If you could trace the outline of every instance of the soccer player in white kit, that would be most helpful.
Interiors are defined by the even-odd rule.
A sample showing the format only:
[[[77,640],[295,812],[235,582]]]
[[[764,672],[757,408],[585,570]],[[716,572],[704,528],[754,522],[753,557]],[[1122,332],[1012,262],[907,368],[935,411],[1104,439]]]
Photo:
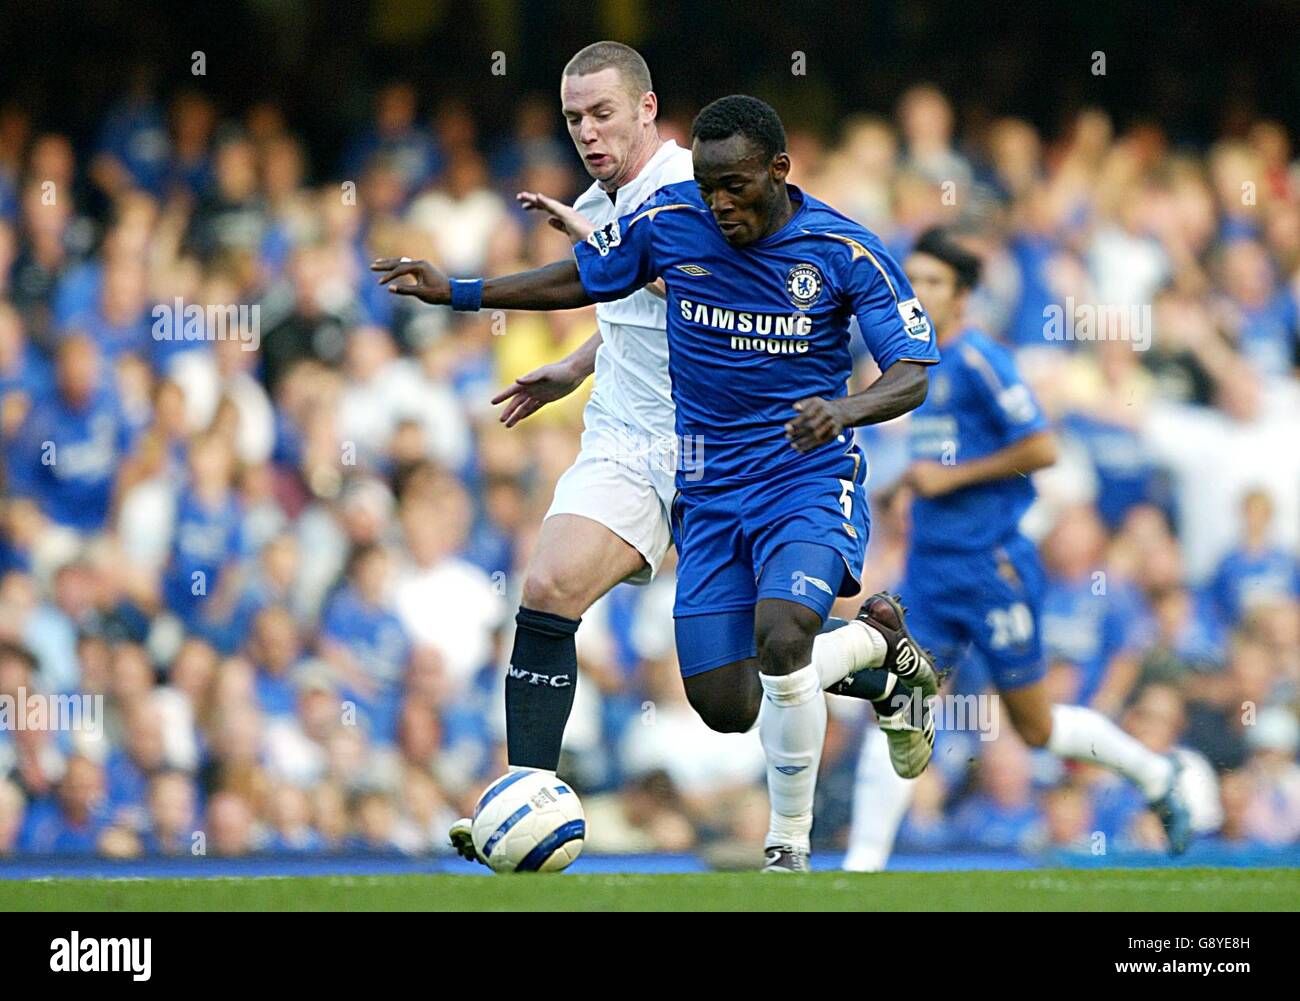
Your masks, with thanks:
[[[507,753],[510,767],[556,770],[577,680],[575,636],[582,614],[621,581],[648,582],[658,569],[671,542],[668,514],[673,500],[677,450],[668,368],[665,306],[662,297],[645,288],[621,300],[597,305],[598,332],[571,356],[522,376],[492,401],[504,405],[500,418],[508,427],[575,390],[594,371],[594,388],[585,409],[580,455],[558,482],[525,577],[506,689]],[[570,135],[594,182],[577,200],[572,211],[600,226],[630,212],[659,188],[693,178],[691,152],[661,138],[656,123],[658,107],[646,61],[634,49],[616,42],[598,42],[579,51],[565,67],[561,83],[562,109]],[[540,194],[521,194],[524,206],[548,212],[558,227],[567,209]],[[467,820],[452,826],[451,841],[466,857],[474,858]]]

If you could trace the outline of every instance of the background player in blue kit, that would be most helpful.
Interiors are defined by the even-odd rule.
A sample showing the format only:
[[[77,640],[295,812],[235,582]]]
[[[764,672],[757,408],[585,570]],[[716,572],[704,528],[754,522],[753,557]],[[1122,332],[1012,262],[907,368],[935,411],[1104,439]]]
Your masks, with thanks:
[[[1039,629],[1044,573],[1034,544],[1018,531],[1020,519],[1036,496],[1028,474],[1055,462],[1057,446],[1049,424],[1006,349],[963,321],[968,294],[978,281],[979,261],[940,229],[922,234],[906,261],[907,274],[935,325],[943,360],[931,372],[929,398],[911,417],[912,464],[903,478],[913,491],[911,542],[901,594],[914,608],[909,622],[918,641],[929,648],[940,666],[954,666],[972,645],[984,661],[1017,732],[1029,745],[1108,767],[1136,782],[1160,817],[1174,854],[1185,851],[1190,834],[1189,818],[1176,784],[1177,765],[1145,747],[1100,713],[1083,706],[1050,705],[1043,681],[1046,671]],[[891,824],[859,824],[890,843],[911,794],[911,783],[875,782],[863,776],[854,811],[895,818]],[[890,845],[855,846],[864,858],[885,859]]]
[[[890,754],[901,774],[917,775],[929,759],[934,730],[925,711],[913,712],[911,682],[926,695],[935,688],[934,670],[907,633],[898,604],[884,595],[868,600],[855,622],[819,637],[834,599],[857,593],[869,524],[864,495],[866,460],[845,429],[891,419],[916,407],[926,395],[925,367],[939,360],[929,321],[902,273],[871,233],[785,182],[790,165],[782,125],[772,108],[753,98],[733,95],[705,107],[693,125],[694,182],[668,185],[628,216],[596,230],[574,250],[578,259],[503,278],[450,282],[427,262],[376,261],[383,283],[411,275],[417,284],[391,284],[390,290],[458,308],[559,309],[616,299],[661,277],[666,284],[671,378],[683,453],[702,460],[678,471],[672,527],[680,556],[675,614],[678,655],[689,700],[707,724],[718,730],[744,731],[759,719],[772,807],[768,869],[806,869],[813,794],[826,724],[824,690],[863,667],[882,668],[894,677],[872,697],[906,696],[898,712],[879,714],[894,737]],[[883,375],[862,393],[849,396],[849,321],[854,315]]]

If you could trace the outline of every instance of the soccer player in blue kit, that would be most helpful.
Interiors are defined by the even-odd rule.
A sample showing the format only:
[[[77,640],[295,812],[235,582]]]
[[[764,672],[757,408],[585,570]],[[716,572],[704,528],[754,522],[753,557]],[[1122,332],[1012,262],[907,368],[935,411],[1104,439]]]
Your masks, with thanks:
[[[1058,755],[1103,765],[1129,778],[1142,790],[1164,826],[1172,853],[1182,854],[1190,836],[1189,816],[1176,780],[1179,768],[1173,759],[1149,750],[1091,707],[1049,704],[1044,679],[1046,668],[1038,627],[1045,576],[1034,544],[1019,531],[1019,522],[1036,495],[1028,474],[1055,462],[1057,442],[1030,388],[1022,381],[1009,352],[987,335],[965,324],[966,298],[979,280],[979,260],[942,229],[922,233],[905,263],[907,275],[935,325],[943,360],[931,371],[928,400],[912,414],[909,436],[913,462],[903,477],[914,493],[910,544],[901,595],[913,610],[908,621],[917,641],[930,649],[940,667],[954,667],[973,645],[985,664],[1017,733],[1032,747],[1044,747]],[[855,823],[845,867],[859,869],[883,868],[914,785],[862,768],[855,797]]]
[[[731,96],[705,107],[692,126],[694,181],[668,185],[627,216],[594,231],[575,247],[575,260],[495,279],[451,281],[426,262],[385,259],[372,264],[392,291],[459,308],[564,309],[617,299],[662,277],[666,288],[672,389],[683,453],[702,457],[692,468],[679,468],[671,525],[679,554],[675,618],[678,655],[689,701],[712,729],[739,732],[759,723],[772,810],[765,869],[778,872],[807,870],[814,789],[826,726],[825,690],[853,682],[861,665],[881,670],[890,682],[872,701],[880,710],[904,695],[898,712],[878,712],[882,727],[905,739],[890,746],[899,774],[918,775],[930,758],[934,729],[923,699],[938,687],[933,667],[907,631],[900,605],[884,594],[868,599],[855,621],[823,633],[834,599],[857,594],[869,527],[865,459],[847,429],[892,419],[918,406],[926,393],[926,368],[939,360],[929,321],[901,271],[870,232],[785,181],[790,165],[782,123],[770,107],[751,97]],[[850,318],[855,316],[882,374],[867,390],[848,396]]]

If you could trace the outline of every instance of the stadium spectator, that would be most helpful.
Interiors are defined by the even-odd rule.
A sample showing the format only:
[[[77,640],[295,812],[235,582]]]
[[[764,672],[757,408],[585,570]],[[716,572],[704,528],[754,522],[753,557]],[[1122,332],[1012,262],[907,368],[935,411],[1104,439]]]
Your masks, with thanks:
[[[1119,700],[1105,688],[1122,684],[1132,674],[1139,638],[1135,634],[1141,620],[1137,612],[1138,599],[1118,581],[1113,588],[1102,563],[1106,536],[1098,514],[1092,507],[1081,507],[1064,512],[1042,546],[1048,581],[1043,601],[1042,629],[1045,646],[1053,659],[1069,665],[1073,672],[1074,700],[1085,705],[1096,700],[1098,707],[1110,712]]]
[[[237,857],[251,853],[256,847],[253,809],[248,801],[241,795],[235,792],[219,792],[209,799],[206,818],[207,851],[216,856]]]
[[[350,845],[355,851],[383,853],[400,850],[399,835],[397,824],[397,813],[391,798],[385,791],[369,790],[359,794],[352,812],[356,818],[356,829]]]
[[[987,743],[979,762],[978,790],[962,802],[953,813],[954,839],[982,848],[1005,849],[1029,845],[1042,818],[1041,810],[1032,793],[1032,777],[1029,752],[1014,734],[1004,732],[998,739]]]
[[[583,849],[605,853],[686,852],[696,845],[696,833],[683,808],[678,794],[666,772],[654,770],[632,780],[622,793],[589,797],[583,804],[591,834]]]
[[[36,402],[6,450],[6,472],[13,492],[35,498],[48,518],[80,532],[95,532],[103,527],[108,517],[118,463],[131,452],[131,430],[123,416],[96,343],[86,336],[72,336],[60,344],[55,359],[56,390]]]
[[[479,670],[488,663],[492,653],[493,636],[504,615],[503,596],[488,574],[456,555],[467,540],[472,516],[471,502],[463,487],[452,478],[442,478],[428,487],[429,496],[410,493],[403,501],[400,515],[407,556],[406,566],[399,570],[392,597],[398,617],[413,643],[434,647],[442,657],[449,681],[462,693]]]
[[[142,836],[143,846],[148,852],[166,855],[189,854],[193,848],[196,814],[196,801],[194,785],[188,774],[177,771],[163,771],[153,776],[149,788],[149,828]]]
[[[1272,536],[1273,504],[1267,491],[1253,490],[1243,498],[1241,510],[1242,531],[1240,544],[1223,557],[1214,575],[1211,586],[1214,600],[1225,623],[1231,626],[1241,625],[1249,611],[1258,606],[1300,599],[1300,563],[1293,554],[1276,544]]]
[[[302,655],[301,644],[296,623],[287,609],[272,605],[263,609],[255,618],[248,651],[256,669],[255,700],[260,711],[268,717],[291,717],[297,712],[297,694],[293,675]]]
[[[372,126],[358,135],[346,149],[340,166],[341,176],[356,178],[369,163],[381,155],[391,160],[401,175],[407,194],[416,191],[431,177],[440,172],[441,158],[437,145],[427,131],[416,123],[418,101],[414,85],[405,81],[394,81],[382,89],[376,96],[374,122]]]
[[[106,808],[115,826],[138,832],[146,830],[149,825],[148,799],[151,781],[165,766],[165,747],[163,733],[163,717],[157,706],[147,699],[140,699],[131,704],[127,713],[122,744],[109,751],[105,764],[107,802]]]
[[[109,824],[104,799],[104,777],[100,766],[86,757],[76,756],[69,759],[56,792],[33,800],[28,810],[20,843],[23,851],[32,853],[87,854],[95,851],[99,837]]]
[[[1276,706],[1262,711],[1246,740],[1251,752],[1247,766],[1254,779],[1254,787],[1246,812],[1246,827],[1253,838],[1268,845],[1286,845],[1295,843],[1300,836],[1300,768],[1295,759],[1300,746],[1300,725],[1293,714],[1286,709]]]
[[[1044,813],[1042,840],[1044,848],[1073,853],[1092,853],[1096,844],[1093,834],[1095,829],[1089,798],[1085,790],[1074,784],[1067,783],[1047,790],[1043,797]]]
[[[911,807],[899,829],[897,843],[900,850],[925,851],[937,851],[946,848],[954,838],[951,823],[946,814],[947,787],[942,772],[936,769],[928,769],[917,779],[916,791]]]
[[[309,797],[303,789],[288,783],[280,783],[269,792],[270,832],[262,846],[263,850],[288,854],[319,852],[323,847],[323,840],[310,824],[311,814]]]

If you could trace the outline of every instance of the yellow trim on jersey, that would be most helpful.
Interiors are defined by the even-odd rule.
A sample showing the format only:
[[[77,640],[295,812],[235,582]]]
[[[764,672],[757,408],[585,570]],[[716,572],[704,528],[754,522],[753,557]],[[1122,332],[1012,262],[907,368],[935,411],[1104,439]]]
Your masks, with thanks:
[[[869,251],[859,242],[851,238],[828,232],[824,233],[814,233],[804,230],[811,235],[819,235],[828,237],[841,242],[849,246],[853,251],[851,260],[855,260],[862,256],[870,256]]]
[[[852,250],[851,260],[856,260],[860,257],[866,257],[877,269],[885,280],[896,302],[899,302],[898,294],[888,274],[874,254],[858,241],[851,238],[832,233],[826,232],[817,235],[825,236],[841,242],[849,246]]]
[[[643,212],[632,218],[628,224],[629,229],[637,222],[643,218],[652,218],[658,213],[665,210],[681,209],[695,207],[687,203],[679,203],[654,207]]]

